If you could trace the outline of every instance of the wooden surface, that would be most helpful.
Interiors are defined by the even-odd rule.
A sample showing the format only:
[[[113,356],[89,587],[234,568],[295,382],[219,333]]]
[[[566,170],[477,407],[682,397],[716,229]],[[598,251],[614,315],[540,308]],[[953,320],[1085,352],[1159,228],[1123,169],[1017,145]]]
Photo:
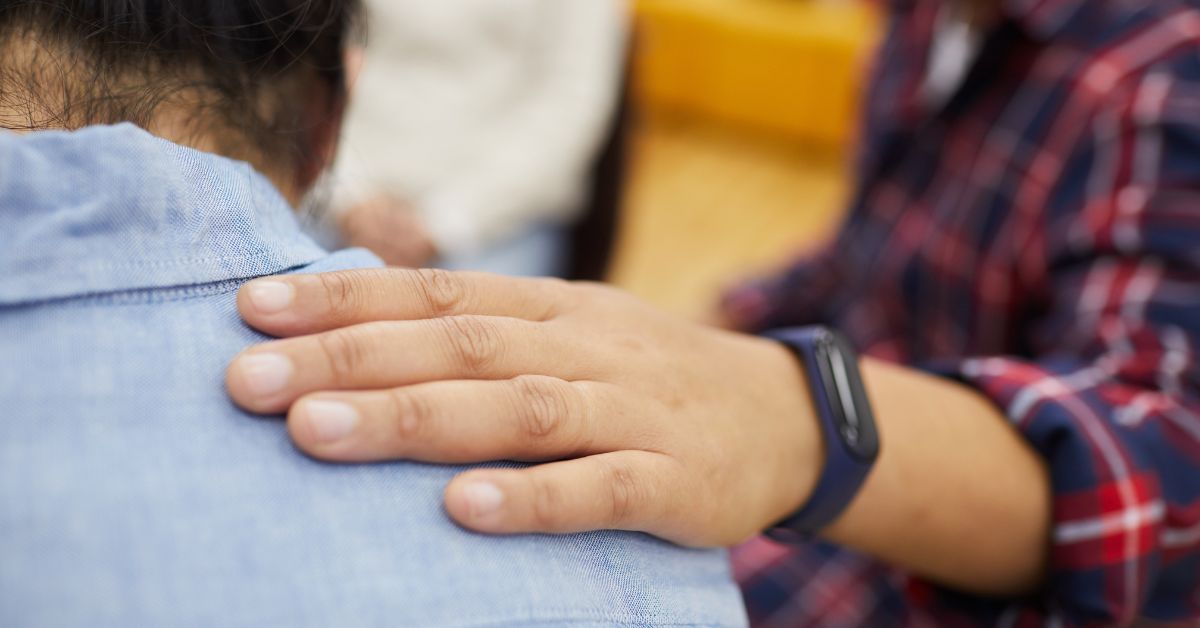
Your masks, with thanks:
[[[797,250],[812,245],[836,226],[847,189],[843,157],[806,149],[792,142],[758,136],[694,120],[642,116],[634,141],[633,168],[612,282],[670,311],[690,317],[702,317],[709,312],[719,291],[737,278],[778,263]]]

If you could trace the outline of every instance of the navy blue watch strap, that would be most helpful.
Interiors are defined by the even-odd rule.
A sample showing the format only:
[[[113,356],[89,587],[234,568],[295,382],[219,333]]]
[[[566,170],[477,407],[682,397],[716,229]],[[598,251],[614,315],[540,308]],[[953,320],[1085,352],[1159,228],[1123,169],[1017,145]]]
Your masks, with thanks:
[[[767,535],[778,540],[795,540],[815,533],[835,520],[854,499],[872,468],[878,453],[879,443],[874,421],[858,370],[857,357],[848,342],[835,331],[822,327],[805,327],[771,331],[763,335],[782,343],[792,350],[800,361],[806,376],[824,444],[825,460],[814,489],[807,502],[796,512],[767,531]]]

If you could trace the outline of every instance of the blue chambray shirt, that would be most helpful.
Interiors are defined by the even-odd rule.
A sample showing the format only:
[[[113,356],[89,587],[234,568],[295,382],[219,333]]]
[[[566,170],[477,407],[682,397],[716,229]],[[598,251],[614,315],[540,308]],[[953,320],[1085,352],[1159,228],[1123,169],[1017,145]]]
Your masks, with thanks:
[[[446,519],[440,494],[456,468],[405,463],[370,466],[332,466],[306,458],[293,449],[279,420],[250,417],[230,404],[223,389],[223,369],[236,352],[264,338],[242,324],[235,309],[235,291],[248,278],[284,272],[315,272],[380,264],[361,250],[327,254],[302,234],[286,201],[248,165],[174,145],[130,125],[19,135],[0,132],[0,626],[17,628],[46,626],[129,627],[665,625],[741,626],[745,615],[723,553],[682,549],[636,534],[610,532],[560,537],[486,537],[465,532]]]

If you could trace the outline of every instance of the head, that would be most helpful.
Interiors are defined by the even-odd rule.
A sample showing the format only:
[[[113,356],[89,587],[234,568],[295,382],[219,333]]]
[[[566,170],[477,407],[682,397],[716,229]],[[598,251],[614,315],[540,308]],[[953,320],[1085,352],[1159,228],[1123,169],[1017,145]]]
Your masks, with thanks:
[[[361,10],[359,0],[0,0],[0,128],[15,130],[73,129],[95,124],[131,122],[159,136],[206,151],[248,161],[269,178],[294,205],[303,197],[332,159],[346,101],[346,52]]]

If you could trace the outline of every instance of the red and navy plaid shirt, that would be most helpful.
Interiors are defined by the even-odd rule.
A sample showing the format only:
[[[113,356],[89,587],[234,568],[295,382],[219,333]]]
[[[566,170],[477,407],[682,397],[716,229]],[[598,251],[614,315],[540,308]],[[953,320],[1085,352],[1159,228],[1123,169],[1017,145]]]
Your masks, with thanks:
[[[1049,464],[1055,496],[1049,581],[1040,595],[1020,600],[984,600],[930,585],[869,559],[828,545],[784,547],[759,539],[734,553],[751,618],[757,626],[955,626],[1114,625],[1142,619],[1200,625],[1200,238],[1200,9],[1194,0],[1004,0],[1002,24],[989,32],[963,84],[944,106],[930,111],[921,92],[939,0],[904,0],[892,3],[890,24],[868,93],[858,189],[846,224],[831,245],[775,276],[734,292],[726,306],[749,330],[823,322],[843,329],[865,353],[959,379],[990,397]],[[978,529],[980,544],[996,533]]]

